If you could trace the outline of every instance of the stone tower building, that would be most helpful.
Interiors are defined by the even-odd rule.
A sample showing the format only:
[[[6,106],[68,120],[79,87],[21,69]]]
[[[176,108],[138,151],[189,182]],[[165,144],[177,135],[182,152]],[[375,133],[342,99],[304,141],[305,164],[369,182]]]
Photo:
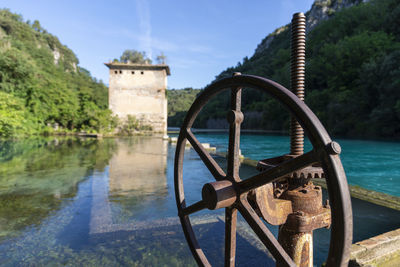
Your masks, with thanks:
[[[161,65],[139,64],[121,63],[108,63],[104,64],[109,68],[109,109],[122,120],[126,119],[127,115],[133,115],[145,125],[150,125],[155,132],[159,132],[166,133],[167,129],[167,101],[165,92],[167,85],[167,75],[170,75],[170,71],[169,66],[163,64]]]

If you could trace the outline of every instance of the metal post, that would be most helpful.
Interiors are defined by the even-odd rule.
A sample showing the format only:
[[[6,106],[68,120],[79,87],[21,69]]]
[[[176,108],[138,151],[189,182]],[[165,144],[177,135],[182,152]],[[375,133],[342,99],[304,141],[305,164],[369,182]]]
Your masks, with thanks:
[[[294,13],[291,23],[291,76],[290,83],[291,91],[304,101],[304,93],[305,71],[305,59],[306,19],[304,13]],[[291,120],[290,138],[291,142],[291,155],[302,155],[304,152],[304,131],[296,119],[292,117]]]
[[[305,45],[306,19],[304,13],[294,13],[291,23],[291,75],[290,86],[293,93],[297,95],[300,99],[304,101],[305,63]],[[313,231],[301,231],[292,227],[289,223],[286,223],[279,228],[279,241],[285,250],[298,266],[309,267],[313,266]],[[291,118],[290,139],[291,144],[290,149],[290,154],[296,156],[304,154],[304,130],[294,117]],[[293,207],[300,207],[303,205],[298,205],[307,198],[310,202],[311,199],[303,193],[297,194],[297,190],[292,186],[287,193],[287,198],[291,200]],[[300,208],[299,210],[294,210],[295,218],[299,219],[305,215],[304,211]],[[312,199],[312,202],[318,202],[318,199]],[[276,265],[282,265],[278,261]],[[293,183],[297,185],[297,181]],[[297,196],[292,198],[293,195]]]

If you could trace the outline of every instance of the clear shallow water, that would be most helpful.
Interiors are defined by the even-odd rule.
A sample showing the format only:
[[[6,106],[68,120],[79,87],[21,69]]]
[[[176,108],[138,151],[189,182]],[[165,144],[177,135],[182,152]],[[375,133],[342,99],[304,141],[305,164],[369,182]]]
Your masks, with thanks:
[[[195,265],[177,219],[173,183],[173,162],[175,147],[160,139],[143,137],[139,138],[96,140],[92,139],[52,138],[0,143],[0,265],[8,266],[55,265],[124,266],[186,266]],[[353,200],[355,232],[353,240],[357,241],[400,227],[400,213],[362,201]],[[223,250],[223,226],[221,212],[204,211],[193,216],[192,221],[196,223],[195,230],[202,247],[206,248],[206,254],[215,265],[221,265]],[[202,184],[213,180],[195,152],[189,148],[185,153],[184,170],[184,179],[186,196],[189,203],[199,200]],[[240,220],[238,234],[238,266],[255,265],[261,261],[268,266],[273,264],[245,223]],[[315,262],[321,264],[326,256],[330,231],[323,229],[315,232]],[[242,151],[244,155],[266,149],[260,145],[248,148],[246,144],[255,139],[250,135],[248,140],[242,140]],[[271,143],[282,147],[277,153],[284,154],[287,143],[283,137],[272,137]],[[223,142],[215,142],[208,139],[222,140],[220,135],[197,135],[200,140],[204,139],[223,148]],[[247,177],[255,173],[255,169],[241,165],[241,177]],[[224,158],[217,158],[218,163],[224,168]],[[271,156],[260,154],[263,158]],[[276,234],[276,227],[271,229]],[[257,136],[263,140],[267,137]]]

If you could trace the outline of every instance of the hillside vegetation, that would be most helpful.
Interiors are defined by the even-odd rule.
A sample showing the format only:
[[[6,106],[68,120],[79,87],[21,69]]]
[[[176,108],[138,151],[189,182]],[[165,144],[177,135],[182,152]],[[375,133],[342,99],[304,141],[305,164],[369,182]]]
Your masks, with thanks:
[[[167,90],[168,108],[168,126],[177,127],[181,125],[188,109],[189,109],[191,105],[194,101],[198,93],[202,92],[200,89],[186,88],[185,89],[177,90],[175,89]]]
[[[374,0],[337,11],[329,8],[329,19],[321,22],[307,34],[306,91],[306,102],[321,120],[330,133],[337,136],[369,138],[400,138],[400,0]],[[254,55],[250,58],[246,58],[236,66],[228,68],[215,78],[219,79],[230,76],[234,72],[263,76],[278,82],[289,89],[290,43],[290,26],[286,25],[264,39]],[[288,130],[289,116],[276,102],[266,95],[255,91],[245,90],[243,94],[242,103],[245,114],[244,128],[272,130]],[[207,105],[204,111],[199,115],[196,127],[208,127],[211,121],[225,121],[226,112],[229,108],[228,94],[221,94]],[[338,1],[317,1],[313,6],[322,4],[336,6]],[[219,127],[227,127],[222,122]]]
[[[49,132],[53,129],[47,125],[57,124],[67,131],[78,131],[82,130],[96,132],[109,130],[112,126],[111,111],[107,109],[107,87],[101,82],[92,77],[88,71],[78,66],[78,59],[72,51],[60,43],[58,38],[44,30],[38,21],[24,21],[21,16],[12,13],[6,9],[0,9],[0,137],[37,134]]]

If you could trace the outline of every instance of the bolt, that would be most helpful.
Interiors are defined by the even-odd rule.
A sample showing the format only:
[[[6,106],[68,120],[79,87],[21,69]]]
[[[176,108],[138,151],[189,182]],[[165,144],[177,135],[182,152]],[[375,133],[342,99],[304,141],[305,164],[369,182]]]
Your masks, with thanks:
[[[279,189],[275,189],[274,194],[275,197],[279,197],[282,193],[283,192]]]
[[[303,216],[306,214],[302,211],[298,211],[297,210],[296,215]]]
[[[341,153],[341,147],[337,142],[333,141],[327,145],[327,149],[329,154],[333,155],[337,155]]]
[[[329,199],[326,199],[325,206],[324,204],[325,208],[330,208]]]
[[[230,123],[242,123],[244,119],[244,116],[242,112],[240,111],[238,111],[232,110],[228,112],[227,117],[227,121]]]

